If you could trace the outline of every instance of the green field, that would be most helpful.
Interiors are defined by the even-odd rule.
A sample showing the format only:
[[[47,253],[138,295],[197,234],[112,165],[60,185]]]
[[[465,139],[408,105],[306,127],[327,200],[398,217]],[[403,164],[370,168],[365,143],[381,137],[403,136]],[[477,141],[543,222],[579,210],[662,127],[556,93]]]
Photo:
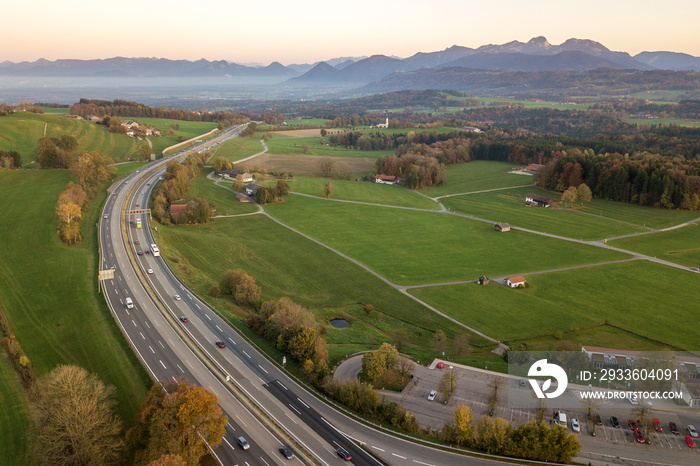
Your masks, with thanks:
[[[150,385],[150,381],[121,334],[97,288],[96,281],[98,261],[96,224],[106,195],[100,194],[86,214],[83,224],[84,243],[73,247],[65,247],[56,234],[56,217],[54,211],[59,193],[64,190],[71,174],[66,170],[25,170],[0,173],[0,196],[5,200],[0,206],[0,229],[3,233],[0,243],[0,300],[10,326],[33,364],[38,375],[48,372],[58,364],[77,364],[96,374],[105,382],[116,386],[120,413],[127,427],[135,423],[137,413]]]
[[[326,123],[332,121],[325,119],[292,119],[290,120],[286,120],[287,126],[296,126],[309,125],[320,126]]]
[[[43,107],[38,107],[42,109],[43,109],[46,114],[52,114],[63,115],[68,114],[70,109],[68,108]]]
[[[118,117],[123,121],[131,119],[141,124],[146,124],[160,129],[162,137],[151,137],[150,139],[153,145],[153,149],[156,155],[161,155],[163,150],[168,147],[208,132],[216,128],[218,124],[214,122],[204,122],[176,120],[161,118],[135,117]],[[173,135],[169,134],[169,129],[172,124],[177,124],[180,128],[175,131]],[[143,141],[138,141],[139,145],[146,143]]]
[[[211,163],[219,157],[223,157],[233,162],[235,162],[239,160],[263,151],[263,148],[258,138],[242,137],[235,137],[218,146],[211,152],[213,156],[210,161]]]
[[[0,457],[3,465],[12,465],[23,466],[31,463],[29,459],[29,429],[31,425],[28,409],[28,400],[18,377],[13,370],[4,350],[0,356]]]
[[[45,128],[47,137],[59,137],[65,134],[73,135],[78,141],[79,145],[76,152],[98,150],[110,156],[117,162],[122,161],[134,154],[137,148],[136,143],[133,139],[125,135],[111,133],[103,126],[90,123],[86,121],[69,118],[52,114],[37,114],[25,112],[18,112],[5,117],[0,117],[0,150],[17,150],[21,154],[24,165],[35,159],[38,140],[43,137]]]
[[[315,178],[303,176],[295,176],[293,180],[286,180],[292,191],[321,197],[325,197],[325,191],[324,184],[330,181],[333,185],[334,192],[332,199],[364,202],[387,205],[411,207],[434,210],[441,209],[437,203],[411,190],[398,186],[385,185],[361,181],[330,180],[322,178]],[[268,185],[275,184],[276,179],[263,183]]]
[[[495,232],[492,224],[467,219],[447,214],[334,202],[290,195],[287,202],[266,207],[267,211],[282,221],[360,261],[397,284],[410,285],[475,279],[482,275],[493,276],[517,274],[609,260],[621,259],[628,256],[595,247],[577,244],[517,231],[504,234]]]
[[[696,128],[700,126],[700,120],[680,118],[656,118],[652,119],[642,118],[625,118],[624,121],[631,124],[635,124],[639,126],[652,126],[650,125],[665,126],[673,125]]]
[[[661,343],[647,342],[647,348],[628,347],[629,341],[601,340],[589,335],[589,344],[628,349],[659,349],[663,345],[697,351],[698,333],[694,325],[689,326],[700,299],[700,276],[645,261],[634,261],[525,277],[531,286],[524,289],[511,289],[492,283],[487,286],[471,284],[413,289],[411,293],[449,315],[493,337],[506,341],[570,330],[607,322]]]
[[[254,212],[258,211],[256,205],[251,203],[242,203],[235,199],[236,194],[221,187],[224,186],[233,189],[233,183],[222,183],[218,186],[206,177],[206,173],[203,173],[191,181],[189,192],[186,197],[187,201],[196,197],[200,197],[210,201],[215,201],[217,209],[214,215],[218,216],[225,215],[234,215]]]
[[[691,267],[700,267],[700,224],[696,224],[691,225],[669,231],[610,241],[608,244],[621,248],[630,250]]]
[[[426,132],[443,133],[447,133],[455,131],[459,131],[459,128],[449,127],[442,127],[420,128],[376,128],[362,127],[355,130],[357,131],[371,133],[399,134],[406,134],[410,132],[421,133]]]
[[[273,154],[292,154],[294,155],[303,154],[302,144],[307,143],[310,149],[308,155],[325,156],[360,157],[371,157],[378,158],[382,156],[390,155],[394,155],[394,150],[368,151],[363,151],[335,146],[327,146],[321,143],[319,137],[309,137],[299,138],[284,136],[275,133],[273,139],[269,139],[266,143],[269,149],[268,153]]]
[[[432,197],[442,196],[452,194],[478,191],[482,190],[525,185],[534,184],[533,177],[507,173],[516,166],[507,162],[483,161],[472,161],[472,162],[457,164],[448,166],[444,185],[423,189],[422,193]]]

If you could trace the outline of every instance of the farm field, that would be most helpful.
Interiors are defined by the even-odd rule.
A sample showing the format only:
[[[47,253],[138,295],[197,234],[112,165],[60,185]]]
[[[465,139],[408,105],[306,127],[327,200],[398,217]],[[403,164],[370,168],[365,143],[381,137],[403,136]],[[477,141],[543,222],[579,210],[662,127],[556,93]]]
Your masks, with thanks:
[[[128,162],[124,163],[120,163],[114,166],[116,173],[119,177],[123,177],[148,164],[148,162]]]
[[[236,137],[219,145],[214,149],[212,158],[210,160],[211,163],[219,157],[223,157],[233,162],[235,162],[241,159],[263,151],[263,147],[257,137],[253,138],[243,137]]]
[[[136,117],[117,117],[124,121],[132,119],[141,124],[147,124],[155,127],[161,129],[162,137],[154,137],[150,138],[153,145],[153,149],[156,155],[161,155],[163,150],[168,147],[178,143],[182,140],[187,140],[208,132],[216,128],[218,124],[214,122],[205,122],[176,120],[160,118]],[[180,127],[171,136],[169,133],[170,126],[175,124]],[[145,141],[138,141],[139,144],[145,144]]]
[[[290,120],[286,120],[287,125],[290,126],[314,125],[320,126],[332,120],[325,119],[292,119]]]
[[[498,188],[535,184],[532,176],[527,176],[507,173],[514,168],[513,164],[506,162],[484,161],[473,161],[467,163],[457,164],[448,166],[444,185],[433,187],[422,190],[423,194],[433,197]]]
[[[340,147],[321,145],[319,137],[309,137],[299,138],[285,137],[275,134],[273,138],[265,142],[269,149],[268,154],[275,154],[308,155],[316,156],[347,157],[378,158],[383,156],[395,154],[393,150],[369,151],[362,151]],[[306,142],[309,146],[309,154],[304,154],[301,146]]]
[[[524,203],[525,195],[529,192],[550,196],[556,195],[536,188],[518,188],[444,198],[440,199],[444,206],[451,211],[494,221],[508,223],[512,226],[530,229],[576,239],[591,240],[597,240],[615,236],[646,231],[647,229],[596,215],[587,215],[580,212],[598,212],[593,205],[583,208],[577,207],[577,211],[553,208],[527,207]]]
[[[61,243],[55,231],[56,219],[54,210],[59,193],[64,190],[71,176],[67,170],[26,170],[0,173],[0,195],[5,200],[0,207],[0,229],[3,233],[3,239],[0,243],[0,302],[8,322],[34,366],[37,375],[42,375],[61,363],[76,364],[98,375],[104,382],[117,386],[118,410],[126,426],[134,425],[138,411],[150,385],[150,381],[122,336],[96,286],[97,248],[96,223],[106,196],[101,193],[86,213],[82,233],[86,241],[77,246],[67,247]]]
[[[321,197],[325,197],[325,191],[324,184],[330,181],[333,185],[334,192],[332,198],[338,200],[347,200],[380,204],[436,210],[441,209],[437,203],[411,190],[398,186],[385,185],[363,181],[331,180],[324,178],[314,178],[303,176],[297,176],[287,182],[292,191]],[[273,185],[276,181],[272,180],[263,184]]]
[[[0,119],[0,150],[15,150],[21,153],[23,165],[36,159],[38,140],[43,137],[45,128],[47,137],[59,137],[65,134],[73,135],[78,141],[79,145],[75,152],[98,150],[108,155],[118,162],[124,160],[136,152],[136,143],[126,135],[110,134],[105,127],[78,120],[52,114],[38,114],[27,112],[17,112]]]
[[[653,263],[639,260],[635,261],[539,275],[525,276],[530,286],[524,289],[511,289],[492,283],[486,286],[471,284],[412,289],[411,293],[449,315],[493,337],[506,342],[560,331],[577,330],[584,327],[606,322],[655,341],[636,341],[641,347],[630,346],[634,340],[595,339],[596,328],[589,330],[588,340],[603,346],[628,349],[659,349],[665,346],[697,350],[697,330],[688,327],[689,303],[697,303],[700,299],[700,276]]]
[[[410,345],[402,350],[422,360],[429,357],[432,336],[435,329],[442,328],[450,338],[459,332],[454,326],[355,265],[261,215],[220,219],[208,225],[196,226],[158,227],[157,241],[170,265],[188,285],[225,313],[238,327],[244,327],[246,312],[233,305],[230,299],[212,298],[208,292],[212,285],[217,284],[226,268],[241,268],[254,277],[262,289],[262,300],[276,299],[286,296],[309,308],[324,322],[336,317],[343,317],[351,323],[348,329],[337,329],[326,325],[332,363],[347,354],[374,348],[383,341],[391,341],[392,332],[400,328],[406,331]],[[376,310],[370,317],[366,316],[362,310],[363,303],[371,303]],[[473,335],[469,342],[478,345],[487,344],[483,339]]]
[[[29,447],[27,437],[31,423],[28,410],[28,399],[22,388],[20,380],[13,370],[4,350],[0,356],[0,405],[0,456],[4,465],[13,465],[22,466],[30,463]]]
[[[481,275],[494,276],[511,275],[576,265],[627,258],[627,255],[591,246],[582,245],[518,231],[503,234],[495,232],[492,224],[467,219],[447,214],[334,202],[291,195],[284,203],[265,207],[268,212],[285,223],[355,258],[395,283],[403,285],[412,285],[477,279]]]
[[[650,125],[664,126],[675,125],[695,128],[700,127],[700,120],[681,118],[656,118],[652,119],[644,118],[625,118],[624,121],[631,124],[635,124],[639,126],[652,126]]]
[[[239,169],[265,169],[269,172],[281,172],[308,175],[312,174],[317,175],[321,175],[320,164],[322,159],[314,155],[294,155],[290,154],[284,155],[275,155],[266,153],[258,156],[251,160],[241,163],[235,167]],[[333,173],[359,177],[363,176],[373,170],[376,160],[375,158],[361,157],[345,157],[339,156],[333,158],[334,164],[333,169]]]
[[[222,187],[223,186],[233,189],[233,183],[220,183],[220,186],[215,185],[212,181],[206,178],[206,173],[203,173],[191,181],[190,190],[185,199],[190,200],[196,197],[200,197],[210,201],[215,201],[216,205],[215,216],[226,215],[234,215],[254,212],[258,211],[256,205],[249,203],[242,203],[235,199],[235,193],[227,190]]]
[[[609,244],[624,249],[632,250],[662,259],[685,265],[689,267],[700,267],[700,224],[696,223],[678,229],[646,235],[609,241]]]

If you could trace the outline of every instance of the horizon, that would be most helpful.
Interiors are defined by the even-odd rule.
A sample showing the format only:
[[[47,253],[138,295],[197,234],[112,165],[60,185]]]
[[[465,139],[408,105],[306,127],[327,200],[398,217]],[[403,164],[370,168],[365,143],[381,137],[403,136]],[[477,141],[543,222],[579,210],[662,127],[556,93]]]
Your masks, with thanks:
[[[51,61],[62,59],[86,60],[116,58],[163,58],[173,60],[219,60],[252,66],[264,66],[277,61],[283,64],[310,64],[335,58],[382,55],[406,58],[416,53],[440,51],[455,45],[472,48],[493,44],[503,44],[516,40],[524,42],[543,35],[552,44],[560,44],[573,37],[596,41],[613,51],[626,52],[633,56],[641,52],[667,51],[700,56],[700,40],[695,31],[695,18],[700,17],[700,3],[687,0],[670,0],[660,9],[657,2],[621,0],[613,3],[594,0],[585,5],[569,5],[553,0],[534,0],[527,2],[501,0],[497,6],[500,15],[489,20],[481,18],[491,10],[473,0],[439,0],[431,4],[430,11],[450,13],[422,23],[416,21],[426,7],[417,0],[376,4],[367,0],[329,5],[319,0],[308,0],[305,8],[277,0],[267,2],[263,11],[250,4],[237,6],[222,0],[209,1],[199,16],[190,10],[161,0],[138,6],[138,14],[117,4],[87,3],[82,0],[66,0],[59,4],[45,0],[6,6],[6,37],[22,38],[0,52],[0,61],[33,62],[42,58]],[[32,34],[26,34],[30,24]]]

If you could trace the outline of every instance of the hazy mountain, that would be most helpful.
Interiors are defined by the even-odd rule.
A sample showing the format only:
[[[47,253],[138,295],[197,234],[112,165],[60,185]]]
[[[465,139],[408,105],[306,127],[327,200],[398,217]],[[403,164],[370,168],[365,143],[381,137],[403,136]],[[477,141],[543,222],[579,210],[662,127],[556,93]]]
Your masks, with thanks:
[[[442,51],[426,53],[419,52],[403,61],[409,65],[407,69],[417,69],[436,66],[456,60],[474,52],[474,49],[454,45]]]
[[[567,51],[552,55],[530,55],[522,53],[480,53],[467,56],[442,65],[448,67],[464,67],[480,69],[504,69],[530,71],[560,71],[564,70],[579,71],[585,71],[600,68],[609,68],[618,69],[627,68],[622,65],[605,59],[592,56],[583,52],[575,51]]]
[[[635,59],[655,68],[673,70],[685,70],[700,71],[700,58],[683,53],[657,51],[659,52],[643,52],[633,57]]]
[[[285,84],[305,86],[322,84],[335,83],[341,80],[341,72],[332,66],[324,62],[321,62],[302,75],[285,81]]]

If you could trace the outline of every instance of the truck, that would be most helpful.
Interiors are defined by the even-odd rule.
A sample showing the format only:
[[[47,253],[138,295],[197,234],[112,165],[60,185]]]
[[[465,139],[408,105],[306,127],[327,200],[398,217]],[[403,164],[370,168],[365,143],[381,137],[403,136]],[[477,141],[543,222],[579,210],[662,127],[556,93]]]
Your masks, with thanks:
[[[129,309],[134,308],[134,305],[132,300],[130,297],[126,297],[128,298],[125,298],[125,303],[127,308]]]
[[[560,425],[566,428],[567,426],[567,417],[565,413],[560,411],[556,413],[555,421]]]

